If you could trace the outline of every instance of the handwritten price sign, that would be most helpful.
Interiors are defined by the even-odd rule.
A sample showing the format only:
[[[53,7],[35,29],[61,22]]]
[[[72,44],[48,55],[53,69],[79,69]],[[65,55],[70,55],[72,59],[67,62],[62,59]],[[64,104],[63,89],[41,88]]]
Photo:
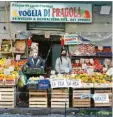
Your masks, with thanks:
[[[81,86],[81,81],[79,80],[71,80],[67,79],[69,80],[65,79],[52,79],[51,82],[51,88],[59,88],[68,87],[66,88],[70,87],[74,87],[72,88],[79,87]]]
[[[93,98],[96,104],[97,103],[109,103],[109,96],[106,94],[94,94]]]

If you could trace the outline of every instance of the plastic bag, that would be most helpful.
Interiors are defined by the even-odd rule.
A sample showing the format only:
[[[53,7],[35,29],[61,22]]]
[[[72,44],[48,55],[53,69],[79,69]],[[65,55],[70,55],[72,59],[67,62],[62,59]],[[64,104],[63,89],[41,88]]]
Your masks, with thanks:
[[[20,77],[18,81],[18,86],[22,88],[23,87],[27,84],[27,78],[22,72],[21,70],[19,74]]]

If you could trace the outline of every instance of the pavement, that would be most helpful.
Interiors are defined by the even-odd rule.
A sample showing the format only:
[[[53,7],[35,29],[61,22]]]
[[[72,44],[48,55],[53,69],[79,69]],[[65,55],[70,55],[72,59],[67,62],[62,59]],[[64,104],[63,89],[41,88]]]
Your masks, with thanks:
[[[67,116],[69,114],[75,113],[79,113],[82,109],[82,111],[86,110],[84,111],[92,111],[90,112],[99,111],[107,111],[112,112],[112,108],[67,108],[65,112],[65,108],[15,108],[13,109],[0,109],[0,114],[7,113],[14,114],[29,115],[27,114],[34,115],[41,115],[56,114],[63,114],[63,116],[66,112]]]

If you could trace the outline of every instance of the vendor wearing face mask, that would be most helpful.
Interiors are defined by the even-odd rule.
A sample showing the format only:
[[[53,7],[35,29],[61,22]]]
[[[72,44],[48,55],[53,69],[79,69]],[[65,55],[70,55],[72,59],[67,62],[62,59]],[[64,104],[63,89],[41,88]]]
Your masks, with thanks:
[[[24,70],[24,66],[31,67],[29,68],[34,68],[39,69],[37,68],[45,70],[44,69],[45,64],[43,59],[39,56],[38,55],[38,51],[33,51],[32,56],[28,58],[28,61],[27,62],[23,67]],[[29,97],[27,93],[25,92],[28,92],[27,87],[27,85],[24,86],[19,88],[20,93],[19,98],[19,103],[22,103],[22,105],[27,104],[24,102],[28,101]],[[28,78],[26,79],[29,79],[30,75],[26,77]],[[32,77],[32,74],[31,75]]]
[[[63,49],[61,52],[61,56],[59,58],[58,57],[56,61],[55,68],[57,73],[70,73],[72,70],[72,66],[71,61],[69,57],[67,57],[67,53],[66,50]]]
[[[36,51],[34,51],[32,56],[28,58],[28,60],[26,64],[28,67],[33,68],[44,68],[44,63],[43,59],[39,56],[38,57],[38,52]]]

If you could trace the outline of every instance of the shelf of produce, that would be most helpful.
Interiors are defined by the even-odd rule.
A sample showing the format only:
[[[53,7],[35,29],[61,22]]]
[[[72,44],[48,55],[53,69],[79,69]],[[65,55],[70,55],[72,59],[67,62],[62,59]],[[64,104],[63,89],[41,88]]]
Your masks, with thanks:
[[[29,90],[29,107],[37,107],[41,108],[42,107],[47,108],[48,106],[48,95],[47,90]]]
[[[90,95],[90,89],[73,89],[73,94],[72,101],[72,105],[75,109],[76,106],[76,108],[79,107],[83,108],[86,107],[90,107],[91,106],[90,102],[91,104],[91,98],[90,97],[82,98],[82,96],[88,94],[86,95]]]
[[[112,89],[107,89],[109,88],[105,89],[106,88],[102,89],[103,88],[99,89],[94,89],[94,94],[101,94],[99,95],[104,94],[109,96],[109,102],[104,102],[103,100],[103,103],[94,102],[94,107],[112,107]]]
[[[66,104],[66,108],[69,108],[69,91],[70,90],[66,89],[62,88],[64,89],[52,89],[51,92],[51,108],[65,108],[65,104]]]
[[[16,104],[16,88],[12,86],[7,86],[1,87],[0,85],[0,108],[15,108]]]

